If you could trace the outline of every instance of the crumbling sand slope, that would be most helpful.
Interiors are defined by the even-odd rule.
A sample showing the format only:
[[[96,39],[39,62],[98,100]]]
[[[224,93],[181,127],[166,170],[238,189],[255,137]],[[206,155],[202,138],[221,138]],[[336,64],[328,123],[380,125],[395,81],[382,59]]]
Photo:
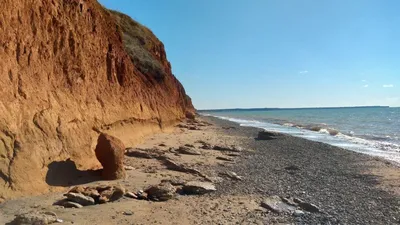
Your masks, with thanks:
[[[84,170],[98,168],[99,164],[94,155],[95,144],[100,131],[117,136],[128,146],[133,144],[148,134],[156,132],[172,124],[188,115],[193,115],[194,109],[180,82],[173,76],[163,45],[148,29],[121,14],[105,10],[96,0],[34,0],[30,1],[14,0],[3,0],[0,6],[0,191],[0,198],[43,193],[50,190],[55,186],[63,186],[52,181],[53,177],[57,177],[58,171],[73,169]]]

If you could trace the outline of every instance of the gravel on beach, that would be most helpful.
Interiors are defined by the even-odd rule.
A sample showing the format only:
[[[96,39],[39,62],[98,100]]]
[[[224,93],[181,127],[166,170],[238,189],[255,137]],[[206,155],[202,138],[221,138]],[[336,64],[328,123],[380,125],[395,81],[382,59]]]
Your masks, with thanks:
[[[231,129],[220,129],[225,134],[238,137],[244,149],[251,149],[244,154],[244,158],[230,168],[244,179],[239,182],[224,181],[217,186],[217,195],[244,195],[278,196],[288,198],[298,198],[319,207],[320,212],[315,213],[307,212],[299,216],[283,214],[276,216],[284,221],[297,224],[400,224],[400,198],[384,190],[379,186],[380,182],[379,177],[372,175],[366,162],[375,161],[383,166],[395,166],[373,157],[317,142],[310,141],[305,139],[284,135],[272,140],[255,140],[260,129],[248,127],[242,127],[235,123],[211,117],[203,117],[219,127],[231,127]]]

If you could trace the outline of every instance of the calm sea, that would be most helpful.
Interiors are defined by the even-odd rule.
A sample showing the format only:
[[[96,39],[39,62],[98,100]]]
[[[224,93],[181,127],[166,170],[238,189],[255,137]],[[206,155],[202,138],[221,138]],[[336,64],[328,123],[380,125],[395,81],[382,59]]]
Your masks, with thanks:
[[[375,108],[353,108],[303,109],[261,109],[238,110],[208,111],[199,111],[204,115],[209,115],[228,120],[238,123],[243,126],[249,126],[261,128],[270,131],[274,131],[325,143],[344,148],[350,150],[384,158],[395,162],[400,163],[400,108],[373,107]]]

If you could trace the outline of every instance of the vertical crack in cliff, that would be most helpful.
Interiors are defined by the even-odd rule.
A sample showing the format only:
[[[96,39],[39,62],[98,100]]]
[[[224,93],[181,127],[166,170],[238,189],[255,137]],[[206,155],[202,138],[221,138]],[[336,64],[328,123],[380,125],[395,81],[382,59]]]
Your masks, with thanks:
[[[35,22],[35,13],[32,9],[31,14],[31,18],[30,16],[31,23],[31,27],[33,35],[36,36],[37,32],[37,28]]]
[[[6,171],[4,171],[0,170],[0,178],[4,180],[5,181],[5,185],[6,187],[9,181],[9,178],[6,173]],[[0,140],[3,144],[3,145],[6,149],[8,152],[9,150],[7,147],[7,142],[6,144],[5,140],[1,139]],[[7,158],[8,157],[4,155],[4,156],[1,157]]]
[[[20,74],[18,74],[18,94],[24,98],[25,99],[27,99],[27,96],[23,89],[22,79]]]
[[[66,148],[65,145],[63,138],[62,132],[61,129],[61,120],[60,116],[58,116],[57,123],[56,131],[57,135],[57,137],[60,141],[62,145],[62,146],[59,156],[60,156],[64,153],[68,153]]]
[[[8,73],[9,78],[12,83],[13,80],[13,74],[11,68]]]
[[[75,43],[74,34],[73,34],[72,30],[70,30],[69,35],[68,41],[70,50],[72,55],[75,56],[76,56]]]
[[[112,68],[112,44],[109,44],[108,47],[107,57],[106,61],[107,73],[107,77],[108,81],[112,82],[113,81],[112,77],[113,79],[112,71],[113,73]]]
[[[5,181],[5,185],[3,186],[7,186],[7,185],[9,182],[9,177],[2,171],[0,171],[0,178],[4,180]]]
[[[14,189],[13,186],[13,182],[11,176],[11,174],[12,166],[17,155],[17,154],[21,148],[20,143],[18,140],[17,141],[14,135],[14,140],[12,148],[13,150],[13,154],[11,159],[10,162],[8,170],[9,176],[9,188]]]
[[[21,45],[18,41],[16,48],[16,58],[18,65],[20,61],[21,51]]]
[[[121,86],[123,86],[124,82],[125,72],[126,74],[124,61],[118,62],[117,58],[115,61],[116,71],[118,73],[116,73],[118,84]]]
[[[19,141],[16,140],[16,135],[11,132],[8,130],[2,130],[1,132],[12,141],[10,141],[10,146],[3,140],[2,140],[9,156],[9,162],[7,168],[7,172],[5,173],[1,171],[0,172],[0,177],[5,180],[5,185],[9,188],[13,189],[13,182],[11,177],[12,171],[12,166],[16,157],[17,153],[20,149],[20,145]]]

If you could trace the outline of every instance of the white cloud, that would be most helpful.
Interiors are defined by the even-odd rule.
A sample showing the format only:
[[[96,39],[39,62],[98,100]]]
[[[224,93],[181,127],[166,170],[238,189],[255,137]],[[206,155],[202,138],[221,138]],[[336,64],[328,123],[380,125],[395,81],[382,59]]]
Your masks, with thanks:
[[[387,84],[383,85],[383,88],[392,88],[395,86],[392,84]]]
[[[302,71],[299,71],[299,74],[307,74],[309,72],[306,70]]]
[[[364,83],[368,81],[366,80],[362,80],[363,83],[364,81]]]
[[[370,86],[367,84],[362,87],[367,88]]]

